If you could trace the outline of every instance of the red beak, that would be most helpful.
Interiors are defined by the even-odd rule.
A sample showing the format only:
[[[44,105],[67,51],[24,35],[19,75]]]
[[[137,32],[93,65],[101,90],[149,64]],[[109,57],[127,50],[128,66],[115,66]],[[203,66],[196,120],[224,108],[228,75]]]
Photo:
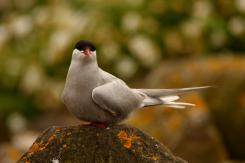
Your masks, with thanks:
[[[90,50],[91,49],[87,48],[84,50],[84,54],[87,56],[91,55],[90,54]]]

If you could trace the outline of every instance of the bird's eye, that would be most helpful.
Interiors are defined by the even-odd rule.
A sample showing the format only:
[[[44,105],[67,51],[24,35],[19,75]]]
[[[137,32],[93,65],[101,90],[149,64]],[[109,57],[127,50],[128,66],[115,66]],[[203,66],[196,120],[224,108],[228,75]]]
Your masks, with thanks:
[[[95,47],[90,47],[90,50],[93,52],[95,52],[96,48],[95,50]]]

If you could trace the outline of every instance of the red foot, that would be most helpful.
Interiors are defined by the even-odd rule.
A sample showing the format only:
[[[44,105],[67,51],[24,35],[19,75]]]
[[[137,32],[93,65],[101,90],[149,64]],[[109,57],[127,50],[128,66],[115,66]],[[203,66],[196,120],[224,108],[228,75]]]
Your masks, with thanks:
[[[110,125],[105,122],[92,122],[88,125],[91,126],[102,129],[104,129],[108,127]]]

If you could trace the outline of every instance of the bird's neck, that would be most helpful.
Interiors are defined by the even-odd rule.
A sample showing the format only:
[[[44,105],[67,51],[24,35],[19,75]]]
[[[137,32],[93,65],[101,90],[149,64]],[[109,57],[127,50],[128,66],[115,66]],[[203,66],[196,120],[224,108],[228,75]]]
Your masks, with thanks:
[[[87,63],[83,63],[80,61],[75,60],[75,61],[72,62],[69,69],[67,77],[67,82],[69,86],[69,83],[73,83],[74,83],[74,81],[76,86],[77,84],[82,87],[86,87],[92,84],[93,86],[95,81],[96,83],[98,80],[99,68],[97,62],[95,61]],[[71,85],[73,84],[70,84]]]
[[[85,60],[81,62],[81,66],[87,69],[89,68],[90,69],[98,69],[98,64],[96,59],[94,60]]]

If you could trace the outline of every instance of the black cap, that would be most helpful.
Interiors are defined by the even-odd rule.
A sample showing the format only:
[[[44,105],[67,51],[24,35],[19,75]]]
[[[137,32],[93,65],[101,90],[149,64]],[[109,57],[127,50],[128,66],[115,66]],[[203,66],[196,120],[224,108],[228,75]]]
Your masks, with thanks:
[[[84,48],[88,48],[92,51],[95,51],[96,49],[95,45],[91,42],[86,40],[80,40],[80,41],[76,43],[75,48],[76,49],[81,50],[79,51],[86,49]]]

